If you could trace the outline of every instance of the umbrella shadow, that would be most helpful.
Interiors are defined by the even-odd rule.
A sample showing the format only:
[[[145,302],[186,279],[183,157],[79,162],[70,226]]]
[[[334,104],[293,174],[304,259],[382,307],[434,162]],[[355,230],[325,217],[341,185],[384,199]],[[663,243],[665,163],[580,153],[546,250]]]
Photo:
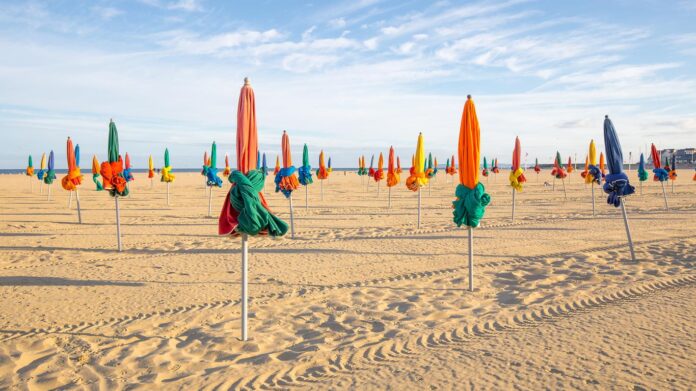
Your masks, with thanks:
[[[0,276],[0,286],[120,286],[135,287],[144,286],[144,284],[139,282],[116,281],[102,280],[79,280],[66,278],[56,277],[18,276]]]

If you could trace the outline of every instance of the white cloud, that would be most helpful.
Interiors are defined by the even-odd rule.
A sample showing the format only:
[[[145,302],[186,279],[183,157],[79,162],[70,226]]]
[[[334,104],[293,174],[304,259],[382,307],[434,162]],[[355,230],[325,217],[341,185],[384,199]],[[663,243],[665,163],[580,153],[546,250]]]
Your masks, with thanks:
[[[263,43],[273,41],[283,36],[276,29],[270,29],[265,31],[243,30],[215,35],[207,37],[203,37],[189,32],[176,30],[166,32],[159,34],[160,42],[162,45],[180,52],[190,54],[214,54],[225,49],[235,48],[240,46]]]
[[[345,27],[347,25],[346,20],[342,17],[340,18],[336,18],[329,21],[328,24],[331,28],[338,29]]]
[[[377,48],[378,44],[378,38],[374,37],[363,41],[364,46],[368,49],[370,50],[374,50]]]
[[[106,7],[94,6],[96,7],[92,7],[92,9],[100,18],[105,20],[109,20],[116,16],[122,15],[124,13],[122,10],[112,7]]]

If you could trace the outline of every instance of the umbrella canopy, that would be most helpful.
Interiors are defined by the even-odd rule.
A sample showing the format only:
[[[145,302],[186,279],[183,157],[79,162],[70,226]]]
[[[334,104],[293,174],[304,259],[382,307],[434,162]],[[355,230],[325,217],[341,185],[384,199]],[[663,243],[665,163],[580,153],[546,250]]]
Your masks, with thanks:
[[[135,179],[134,178],[132,174],[130,158],[128,153],[126,153],[125,158],[125,167],[123,171],[123,175],[127,182],[133,181]]]
[[[311,166],[309,160],[309,154],[307,144],[304,144],[303,150],[303,154],[302,165],[298,170],[299,174],[299,181],[301,185],[306,186],[313,183],[311,170]]]
[[[161,182],[169,183],[174,181],[175,177],[175,176],[172,172],[172,168],[170,164],[170,157],[169,153],[168,148],[165,148],[164,157],[164,167],[162,168],[161,177]]]
[[[92,170],[91,168],[93,178],[93,182],[95,183],[97,192],[98,191],[102,191],[103,190],[103,186],[101,182],[99,181],[100,173],[100,165],[96,155],[93,155],[92,164]]]
[[[226,177],[230,176],[231,170],[229,163],[229,158],[227,154],[225,154],[225,160],[224,158],[225,163],[225,167],[223,172],[223,176]]]
[[[383,155],[380,151],[377,168],[374,173],[373,178],[377,183],[383,179],[384,179],[384,171],[383,167],[384,163]]]
[[[428,183],[428,179],[424,171],[425,161],[424,142],[422,133],[419,133],[417,143],[416,152],[412,159],[413,166],[409,177],[406,181],[406,187],[412,191],[417,191]]]
[[[558,179],[563,179],[568,176],[567,175],[567,174],[564,169],[563,169],[561,156],[559,152],[557,151],[556,157],[554,161],[553,167],[554,167],[551,172],[551,175]]]
[[[279,157],[277,154],[276,161],[276,162],[274,170],[274,175],[277,175],[279,172],[281,167],[280,166],[280,162]]]
[[[648,174],[645,168],[645,162],[644,155],[642,152],[640,155],[638,170],[638,177],[640,182],[644,181],[648,179]]]
[[[516,137],[515,144],[513,151],[512,158],[512,163],[511,172],[509,176],[510,185],[517,191],[522,191],[522,183],[526,182],[526,178],[524,177],[522,168],[520,167],[521,153],[521,146],[519,138],[520,137]]]
[[[240,92],[237,115],[237,170],[232,172],[229,178],[232,186],[226,197],[219,219],[218,231],[220,235],[235,235],[243,233],[251,235],[256,235],[260,233],[267,233],[274,237],[284,235],[288,228],[286,224],[271,213],[262,192],[265,178],[262,172],[254,169],[257,163],[258,139],[255,110],[255,101],[254,92],[249,82],[246,78]]]
[[[400,158],[398,155],[396,158],[396,173],[398,174],[402,173],[402,170],[400,162]]]
[[[482,174],[484,177],[488,177],[489,174],[488,169],[488,165],[486,157],[484,157],[483,160],[483,165]]]
[[[452,175],[456,174],[457,172],[456,164],[454,155],[453,154],[450,160],[450,170],[449,174]]]
[[[589,151],[588,155],[589,161],[588,173],[585,177],[585,183],[600,183],[601,179],[602,173],[599,167],[597,167],[596,147],[595,146],[594,140],[591,140],[589,147]]]
[[[429,179],[433,177],[435,173],[434,171],[432,154],[430,153],[429,152],[426,166],[424,170],[426,175]]]
[[[607,202],[611,205],[619,207],[621,203],[621,198],[634,193],[635,189],[629,183],[628,177],[623,170],[623,152],[617,136],[616,131],[612,122],[607,116],[605,116],[604,125],[604,140],[607,159],[607,163],[609,171],[603,188],[608,197]]]
[[[44,176],[44,183],[48,184],[52,184],[53,182],[56,178],[54,167],[54,154],[52,150],[51,150],[49,154],[47,170],[46,174]]]
[[[257,151],[257,156],[256,169],[260,169],[261,167],[261,156],[260,151]]]
[[[104,189],[108,190],[111,196],[126,196],[130,193],[127,186],[127,182],[124,176],[124,169],[122,160],[119,153],[119,147],[118,132],[114,122],[110,120],[109,127],[108,147],[107,150],[108,161],[102,162],[100,170]]]
[[[436,156],[434,159],[433,172],[434,170],[433,175],[436,175],[438,171],[438,162]]]
[[[69,136],[66,145],[67,162],[68,168],[68,172],[66,176],[61,179],[61,184],[64,189],[68,191],[74,191],[81,184],[83,176],[81,175],[79,167],[77,164],[76,156],[72,141]]]
[[[318,179],[323,180],[328,178],[328,172],[325,165],[324,159],[324,155],[323,150],[321,150],[319,156],[319,167],[317,170],[316,174]]]
[[[33,160],[31,155],[29,155],[28,158],[28,162],[26,170],[26,175],[29,176],[33,176],[34,174],[33,164]]]
[[[574,167],[573,167],[571,158],[569,155],[567,166],[566,164],[566,169],[568,173],[572,173],[574,171]]]
[[[599,169],[601,173],[602,178],[606,177],[605,176],[605,160],[604,153],[600,153],[599,164]]]
[[[374,169],[374,155],[372,155],[371,158],[370,167],[369,165],[368,176],[373,178],[375,170]]]
[[[490,196],[486,193],[483,185],[479,182],[480,146],[480,130],[473,99],[468,95],[462,114],[458,144],[459,177],[460,183],[455,190],[456,199],[453,203],[453,220],[457,226],[465,225],[473,228],[478,227],[485,213],[485,208],[490,202]]]
[[[148,178],[153,178],[154,176],[154,166],[152,156],[153,155],[149,155],[148,162]]]
[[[535,158],[535,162],[534,171],[538,174],[541,170],[541,168],[538,162],[538,158]]]
[[[327,166],[327,172],[330,174],[332,171],[332,161],[330,156],[329,155]]]
[[[400,180],[400,174],[396,171],[395,162],[394,149],[392,145],[389,151],[388,161],[387,178],[387,186],[392,187],[398,184]]]
[[[580,174],[582,178],[586,178],[589,173],[589,157],[586,155],[584,170]]]
[[[296,190],[299,186],[299,182],[296,175],[296,169],[292,164],[292,158],[289,137],[286,131],[284,129],[281,141],[283,164],[283,168],[278,173],[275,178],[276,192],[281,192],[288,199],[291,195],[292,191]]]
[[[75,163],[78,168],[80,165],[80,148],[78,143],[75,147],[74,151],[75,157]]]
[[[658,152],[656,147],[653,143],[651,146],[651,155],[653,163],[654,169],[653,168],[654,178],[655,181],[666,181],[669,177],[668,171],[661,167],[660,156],[659,152]]]
[[[497,158],[496,158],[492,160],[492,167],[491,171],[496,174],[499,173],[498,160]]]
[[[676,180],[677,176],[676,167],[676,155],[674,154],[672,154],[670,167],[669,174],[669,179],[673,181]]]
[[[223,182],[221,178],[218,176],[218,172],[216,167],[217,155],[217,149],[216,144],[217,143],[213,142],[211,148],[211,154],[209,158],[206,166],[204,166],[204,170],[206,177],[206,185],[210,187],[222,187]]]
[[[46,155],[47,154],[43,153],[40,162],[40,168],[38,172],[37,173],[37,179],[41,181],[43,181],[45,173],[46,173]]]

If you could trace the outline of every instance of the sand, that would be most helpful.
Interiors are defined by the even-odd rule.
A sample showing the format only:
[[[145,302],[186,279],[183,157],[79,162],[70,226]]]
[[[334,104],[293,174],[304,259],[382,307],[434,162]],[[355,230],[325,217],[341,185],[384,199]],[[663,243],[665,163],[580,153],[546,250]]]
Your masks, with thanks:
[[[696,383],[696,252],[696,184],[681,177],[669,198],[670,212],[664,212],[659,184],[650,181],[626,202],[638,261],[631,262],[620,211],[607,205],[597,188],[596,216],[592,218],[590,192],[576,172],[566,181],[567,201],[558,181],[555,192],[541,184],[552,181],[548,171],[530,175],[525,190],[517,195],[516,222],[510,222],[511,189],[505,185],[507,172],[483,181],[493,198],[481,227],[475,231],[475,292],[468,292],[466,230],[456,228],[450,220],[454,186],[441,170],[431,189],[423,189],[422,228],[416,230],[416,196],[401,184],[392,190],[392,208],[387,210],[387,190],[383,181],[378,199],[374,182],[367,193],[358,176],[335,171],[324,187],[324,201],[319,201],[319,183],[310,186],[310,209],[304,209],[304,187],[294,194],[296,238],[250,238],[250,341],[240,342],[240,240],[217,237],[217,218],[207,218],[207,194],[199,173],[179,174],[171,189],[171,206],[166,206],[164,185],[137,173],[130,197],[120,200],[124,253],[116,251],[114,200],[86,181],[80,190],[83,224],[78,225],[75,204],[68,210],[68,193],[54,183],[51,202],[21,175],[0,175],[0,389],[134,389],[290,389],[299,387],[313,389],[565,389],[692,389]],[[268,199],[275,212],[288,220],[288,202],[269,189]],[[226,190],[214,189],[214,215],[220,209]]]

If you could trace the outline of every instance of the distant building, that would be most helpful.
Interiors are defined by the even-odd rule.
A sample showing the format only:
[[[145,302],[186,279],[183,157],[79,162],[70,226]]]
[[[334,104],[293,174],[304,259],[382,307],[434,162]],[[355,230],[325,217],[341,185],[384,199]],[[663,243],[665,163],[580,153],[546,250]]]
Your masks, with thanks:
[[[696,148],[685,148],[683,149],[664,149],[659,151],[662,161],[666,158],[671,162],[672,156],[675,156],[676,164],[686,164],[690,165],[696,163]],[[648,163],[652,164],[652,157],[648,154]]]

